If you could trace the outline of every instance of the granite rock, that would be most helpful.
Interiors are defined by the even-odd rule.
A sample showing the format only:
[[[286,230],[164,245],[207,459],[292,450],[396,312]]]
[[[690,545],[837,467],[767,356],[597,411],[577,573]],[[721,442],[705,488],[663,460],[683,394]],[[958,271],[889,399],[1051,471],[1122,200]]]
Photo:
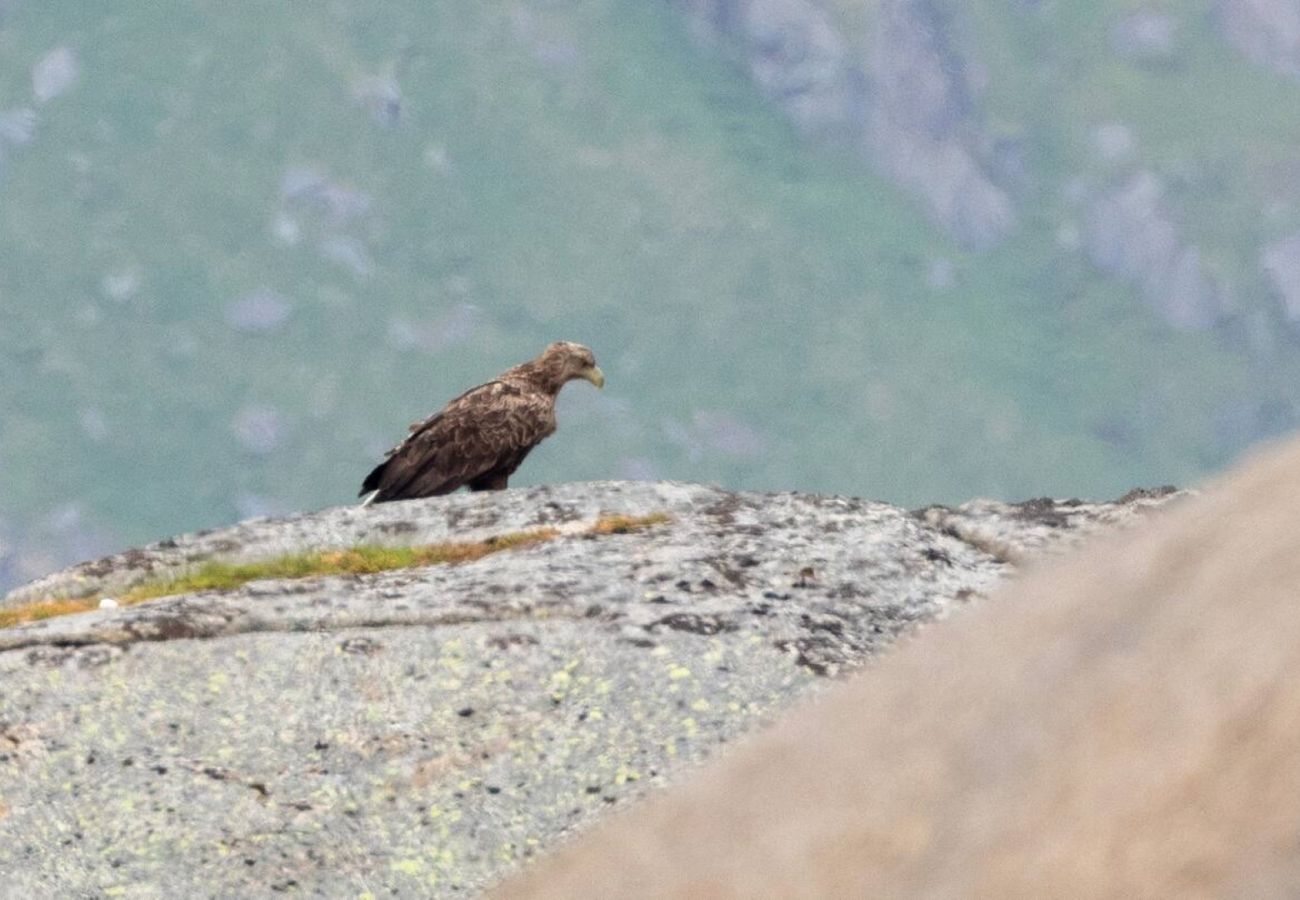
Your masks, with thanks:
[[[0,629],[0,862],[15,895],[232,896],[293,889],[315,894],[446,896],[477,889],[602,814],[656,787],[921,626],[971,604],[1014,571],[1020,559],[1120,521],[1137,519],[1168,497],[1130,499],[1118,504],[982,504],[917,511],[842,497],[739,493],[673,483],[594,483],[338,509],[181,537],[76,567],[8,595],[8,606],[57,595],[110,595],[213,559],[244,561],[315,548],[479,540],[541,527],[558,529],[552,540],[463,563],[348,577],[253,582],[236,591],[200,593]],[[592,534],[589,526],[601,516],[657,514],[668,521],[624,534]]]

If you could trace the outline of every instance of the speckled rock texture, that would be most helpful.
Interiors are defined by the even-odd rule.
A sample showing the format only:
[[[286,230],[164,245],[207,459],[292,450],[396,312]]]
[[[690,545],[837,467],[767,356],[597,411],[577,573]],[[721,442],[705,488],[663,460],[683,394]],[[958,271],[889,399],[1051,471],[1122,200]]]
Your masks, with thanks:
[[[1025,574],[987,600],[875,660],[867,671],[830,688],[762,733],[741,741],[692,776],[596,827],[496,889],[497,900],[824,898],[1300,898],[1300,603],[1300,439],[1255,456],[1143,529],[1102,537],[1077,553]]]
[[[8,896],[229,897],[284,891],[309,896],[465,896],[614,807],[658,785],[917,627],[981,597],[1028,556],[1140,518],[1177,495],[1140,493],[1113,504],[978,504],[912,513],[884,504],[837,497],[744,494],[682,484],[597,483],[342,509],[182,537],[80,566],[10,594],[8,605],[48,596],[112,593],[211,559],[251,560],[311,548],[478,540],[546,525],[560,525],[559,538],[466,563],[343,578],[254,582],[239,590],[168,598],[0,630],[0,868]],[[634,533],[592,535],[586,529],[601,515],[667,513],[669,521]]]

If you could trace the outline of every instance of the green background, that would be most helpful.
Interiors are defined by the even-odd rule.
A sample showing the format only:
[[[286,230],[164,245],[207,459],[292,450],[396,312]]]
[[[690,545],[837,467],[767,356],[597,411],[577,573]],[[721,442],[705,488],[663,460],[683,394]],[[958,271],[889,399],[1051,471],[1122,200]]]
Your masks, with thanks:
[[[247,513],[349,503],[366,471],[412,420],[560,337],[592,345],[609,379],[603,394],[579,382],[564,393],[559,432],[530,458],[515,483],[657,476],[745,488],[840,492],[911,504],[1047,494],[1108,497],[1141,483],[1187,482],[1223,465],[1251,442],[1292,425],[1300,353],[1258,268],[1258,247],[1300,226],[1300,188],[1272,174],[1300,158],[1300,82],[1255,68],[1215,34],[1208,3],[1158,3],[1182,22],[1176,58],[1165,66],[1134,66],[1111,51],[1109,24],[1137,3],[1062,1],[1033,16],[1019,3],[962,3],[965,47],[987,71],[980,111],[993,134],[1025,142],[1029,175],[1014,236],[990,253],[964,253],[850,148],[803,140],[727,55],[694,41],[675,7],[645,0],[300,3],[235,0],[157,4],[44,0],[16,5],[0,25],[0,109],[34,108],[33,137],[0,158],[0,513],[19,534],[71,504],[119,545],[229,521]],[[1066,187],[1116,177],[1089,149],[1094,127],[1124,121],[1137,136],[1137,165],[1162,173],[1183,232],[1232,292],[1239,313],[1213,334],[1177,334],[1150,313],[1132,286],[1102,277],[1056,235],[1079,216]],[[32,68],[56,46],[74,50],[81,74],[66,93],[37,106],[32,98]],[[284,324],[263,334],[231,327],[230,305],[256,291],[275,291],[288,306]],[[874,3],[830,3],[849,34],[866,33]],[[237,422],[262,415],[277,427],[262,447],[239,440]],[[365,99],[379,83],[400,88],[400,111],[390,118]],[[929,286],[933,266],[951,267],[951,286]]]

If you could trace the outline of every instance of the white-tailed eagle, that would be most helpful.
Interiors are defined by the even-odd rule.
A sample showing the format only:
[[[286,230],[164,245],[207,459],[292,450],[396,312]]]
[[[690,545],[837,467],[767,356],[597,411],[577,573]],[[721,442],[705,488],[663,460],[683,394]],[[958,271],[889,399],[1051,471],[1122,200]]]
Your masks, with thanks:
[[[439,412],[411,426],[410,432],[365,479],[359,495],[373,494],[365,503],[417,498],[446,494],[468,485],[471,491],[501,490],[531,450],[556,430],[555,401],[562,386],[570,380],[584,379],[601,388],[605,380],[590,348],[563,340],[549,345],[542,354],[453,399]]]

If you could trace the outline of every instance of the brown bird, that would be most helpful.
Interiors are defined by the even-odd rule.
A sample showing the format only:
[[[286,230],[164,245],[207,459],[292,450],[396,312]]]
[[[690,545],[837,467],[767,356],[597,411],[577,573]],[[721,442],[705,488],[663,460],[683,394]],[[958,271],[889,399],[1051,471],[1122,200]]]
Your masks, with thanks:
[[[590,348],[562,340],[549,345],[542,354],[453,399],[440,412],[410,426],[410,432],[364,480],[359,496],[371,493],[365,504],[446,494],[466,485],[473,491],[506,489],[508,479],[537,444],[556,431],[555,404],[560,388],[570,380],[584,379],[601,388],[605,380]]]

